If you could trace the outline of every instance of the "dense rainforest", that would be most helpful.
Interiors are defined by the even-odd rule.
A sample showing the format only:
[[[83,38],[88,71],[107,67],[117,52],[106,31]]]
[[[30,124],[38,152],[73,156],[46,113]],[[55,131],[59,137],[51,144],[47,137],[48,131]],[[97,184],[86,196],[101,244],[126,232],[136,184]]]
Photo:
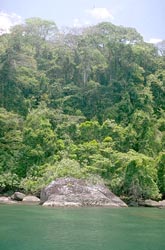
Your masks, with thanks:
[[[161,199],[165,194],[165,154],[164,150],[165,140],[165,41],[161,42],[156,46],[145,42],[140,34],[134,29],[114,25],[108,22],[101,23],[94,26],[75,29],[66,28],[59,30],[54,22],[35,18],[29,18],[21,25],[14,26],[9,34],[1,34],[0,39],[0,193],[12,190],[23,190],[28,193],[36,193],[44,186],[57,177],[70,176],[78,178],[85,178],[97,183],[104,182],[114,193],[123,197],[130,197],[135,200],[142,198]]]

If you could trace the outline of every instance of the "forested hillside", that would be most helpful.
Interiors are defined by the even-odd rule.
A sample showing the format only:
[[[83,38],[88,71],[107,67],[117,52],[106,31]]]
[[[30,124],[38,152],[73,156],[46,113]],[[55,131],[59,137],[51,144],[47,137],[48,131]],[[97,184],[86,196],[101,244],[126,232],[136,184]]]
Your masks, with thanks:
[[[160,199],[165,193],[165,155],[164,151],[165,137],[165,56],[164,41],[157,46],[144,42],[142,37],[135,29],[116,26],[111,23],[102,23],[88,28],[59,30],[54,22],[43,20],[36,18],[27,19],[25,23],[14,27],[10,34],[4,34],[0,36],[0,192],[11,190],[22,190],[35,193],[56,177],[69,176],[80,178],[87,178],[95,182],[105,182],[115,194],[135,199],[144,198]]]

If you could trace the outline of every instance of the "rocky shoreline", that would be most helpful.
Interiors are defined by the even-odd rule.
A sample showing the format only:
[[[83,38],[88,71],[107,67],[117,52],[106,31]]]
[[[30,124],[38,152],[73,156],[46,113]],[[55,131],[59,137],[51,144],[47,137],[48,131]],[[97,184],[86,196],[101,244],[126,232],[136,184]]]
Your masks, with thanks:
[[[26,198],[22,201],[14,200],[9,196],[0,196],[0,206],[1,204],[12,205],[33,205],[41,205],[45,207],[47,206],[56,207],[81,207],[83,206],[79,203],[74,203],[68,202],[70,203],[64,202],[66,203],[62,203],[54,202],[56,203],[48,202],[45,204],[41,204],[41,200],[37,197],[35,196],[29,195],[24,197]],[[165,200],[160,201],[156,201],[149,199],[150,200],[145,200],[134,203],[134,202],[129,205],[128,203],[128,207],[144,207],[161,208],[165,208]],[[117,206],[110,206],[105,204],[100,207],[119,207]],[[98,205],[94,205],[91,207],[98,207]],[[89,207],[89,205],[84,205],[84,207]],[[126,205],[125,207],[127,207]]]
[[[81,179],[69,178],[58,178],[42,190],[41,189],[40,198],[32,195],[26,195],[20,192],[16,192],[11,196],[0,196],[0,204],[10,204],[12,205],[16,204],[20,204],[41,205],[45,207],[116,207],[114,208],[121,207],[127,207],[127,204],[118,197],[111,192],[105,185],[95,185]],[[129,206],[144,207],[165,208],[165,200],[160,201],[146,200],[142,200],[135,203],[133,201]]]
[[[15,192],[11,197],[9,195],[8,197],[4,196],[0,196],[0,204],[12,204],[10,205],[17,204],[38,204],[39,206],[40,202],[40,199],[38,197],[31,195],[26,196],[25,194],[19,192]],[[21,198],[17,198],[17,197],[21,197],[23,196],[22,200]]]
[[[38,197],[30,195],[29,196],[25,196],[25,199],[21,201],[15,200],[14,200],[9,196],[10,197],[4,196],[0,196],[0,206],[1,204],[12,205],[41,205],[45,207],[47,206],[56,207],[82,207],[80,203],[75,204],[70,202],[68,204],[67,202],[63,203],[62,204],[57,202],[55,203],[48,202],[44,205],[45,204],[41,204],[41,200]],[[165,208],[165,200],[160,201],[156,201],[152,200],[148,199],[150,200],[145,200],[134,203],[131,203],[131,205],[128,204],[128,207],[144,207],[161,208]],[[100,207],[119,207],[117,206],[109,206],[105,204]],[[98,205],[94,205],[91,207],[98,207]],[[89,207],[89,205],[87,205],[83,207]]]

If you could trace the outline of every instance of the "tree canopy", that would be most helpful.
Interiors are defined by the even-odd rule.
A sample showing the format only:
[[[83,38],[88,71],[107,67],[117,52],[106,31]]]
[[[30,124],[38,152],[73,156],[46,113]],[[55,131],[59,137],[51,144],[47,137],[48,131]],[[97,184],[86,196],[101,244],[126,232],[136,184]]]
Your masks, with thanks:
[[[54,178],[61,176],[75,176],[79,178],[92,178],[96,181],[102,178],[107,185],[118,195],[133,197],[133,199],[146,198],[160,199],[165,193],[165,165],[164,158],[165,132],[165,108],[164,104],[165,90],[165,70],[164,41],[157,46],[144,42],[142,37],[135,29],[118,26],[108,22],[101,23],[94,26],[73,30],[68,29],[64,32],[58,29],[54,22],[31,17],[23,24],[13,27],[10,34],[4,34],[0,36],[0,191],[24,189],[28,192],[36,192]]]

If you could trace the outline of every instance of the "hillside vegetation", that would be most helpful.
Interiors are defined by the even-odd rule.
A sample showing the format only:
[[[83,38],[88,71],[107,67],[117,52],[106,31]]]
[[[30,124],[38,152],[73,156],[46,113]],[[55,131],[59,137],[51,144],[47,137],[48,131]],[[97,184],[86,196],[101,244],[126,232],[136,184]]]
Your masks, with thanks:
[[[142,37],[135,29],[116,26],[111,23],[102,23],[88,28],[59,30],[54,22],[44,20],[37,18],[27,19],[25,23],[14,27],[10,34],[0,35],[0,191],[5,192],[9,190],[22,190],[35,193],[56,177],[71,176],[78,178],[87,178],[94,182],[105,182],[115,194],[135,199],[144,198],[160,199],[165,193],[165,155],[164,151],[165,137],[165,115],[164,111],[165,105],[165,58],[164,41],[158,47],[144,42]]]

